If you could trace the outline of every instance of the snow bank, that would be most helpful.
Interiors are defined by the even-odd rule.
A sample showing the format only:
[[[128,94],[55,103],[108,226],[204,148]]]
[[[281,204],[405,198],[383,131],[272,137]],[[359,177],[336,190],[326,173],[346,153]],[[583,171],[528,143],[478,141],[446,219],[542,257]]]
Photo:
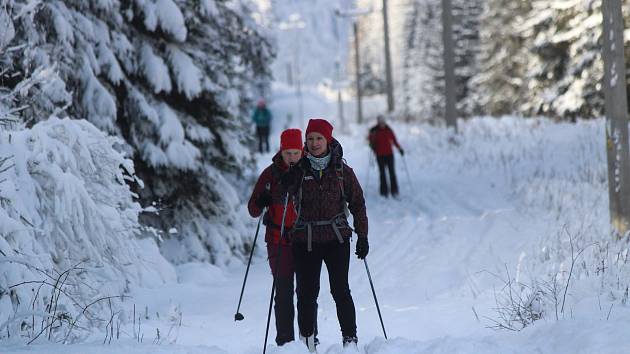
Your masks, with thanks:
[[[506,220],[514,228],[501,238],[525,237],[522,249],[514,250],[515,258],[507,260],[503,269],[493,269],[497,278],[505,287],[497,292],[497,309],[490,326],[519,330],[540,319],[555,320],[585,316],[606,316],[610,308],[625,308],[629,296],[630,272],[628,265],[628,246],[626,242],[619,242],[613,237],[609,226],[607,169],[604,139],[604,120],[579,121],[575,123],[557,123],[547,119],[523,119],[515,117],[506,117],[501,119],[477,118],[460,123],[458,136],[440,128],[423,125],[405,129],[416,144],[410,150],[420,156],[419,164],[433,175],[447,176],[462,175],[490,186],[494,193],[506,193],[519,219]],[[472,189],[467,197],[471,203],[482,198]],[[499,249],[502,239],[498,238],[487,241]],[[532,220],[523,232],[520,224],[525,220]],[[507,250],[501,253],[502,260],[508,255]],[[404,131],[402,124],[396,131]]]

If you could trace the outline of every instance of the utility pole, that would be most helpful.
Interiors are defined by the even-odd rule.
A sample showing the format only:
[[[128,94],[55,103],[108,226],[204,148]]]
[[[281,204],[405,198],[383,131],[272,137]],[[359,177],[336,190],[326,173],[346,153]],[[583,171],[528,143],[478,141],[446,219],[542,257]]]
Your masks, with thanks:
[[[393,82],[392,76],[391,57],[390,53],[389,32],[388,19],[387,4],[387,0],[383,0],[382,5],[383,9],[382,9],[384,28],[384,37],[385,59],[386,72],[387,92],[387,96],[388,112],[393,112],[394,110]]]
[[[627,236],[630,229],[630,162],[628,136],[628,108],[626,92],[626,70],[624,54],[624,26],[622,14],[622,8],[620,0],[603,0],[602,4],[603,24],[603,46],[604,72],[603,85],[605,96],[606,130],[606,144],[608,168],[609,202],[611,223],[613,234],[617,237]]]
[[[337,93],[338,107],[338,114],[341,126],[341,130],[342,132],[346,132],[345,125],[345,121],[343,111],[343,103],[341,89],[341,74],[340,61],[338,57],[335,62],[336,72]]]
[[[362,96],[360,78],[360,73],[361,69],[360,64],[359,43],[358,24],[356,20],[353,23],[354,42],[355,56],[355,76],[356,80],[357,102],[357,123],[361,124],[363,119],[362,118],[362,102],[361,104]]]
[[[455,85],[454,62],[454,44],[452,30],[452,24],[453,20],[452,15],[451,0],[442,0],[443,48],[443,56],[445,76],[445,119],[448,127],[453,127],[457,131],[455,99]]]
[[[287,76],[287,83],[289,86],[293,86],[292,71],[292,67],[290,62],[287,62],[286,65],[286,69],[287,73],[286,78]]]
[[[334,10],[336,15],[342,17],[348,17],[353,18],[354,47],[355,51],[355,63],[356,71],[355,76],[356,80],[357,102],[357,122],[360,124],[363,120],[362,113],[362,109],[361,96],[362,96],[360,84],[360,74],[361,70],[360,63],[359,40],[358,27],[358,22],[357,18],[361,16],[366,15],[372,12],[372,8],[368,9],[353,9],[342,12],[342,11],[338,9]]]

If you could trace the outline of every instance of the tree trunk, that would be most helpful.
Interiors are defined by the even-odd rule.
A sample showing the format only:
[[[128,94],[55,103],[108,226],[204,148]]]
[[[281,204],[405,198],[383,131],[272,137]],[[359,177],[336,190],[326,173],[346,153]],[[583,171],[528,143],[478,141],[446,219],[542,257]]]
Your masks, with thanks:
[[[362,107],[361,98],[362,94],[361,91],[360,70],[361,72],[360,65],[359,38],[358,27],[358,21],[355,20],[353,26],[354,37],[355,55],[356,80],[357,102],[357,123],[362,124]]]
[[[394,112],[393,80],[392,78],[391,57],[390,53],[389,32],[388,18],[387,7],[387,0],[383,0],[382,7],[383,5],[382,15],[383,13],[384,32],[385,62],[387,89],[387,96],[388,112]]]
[[[628,111],[626,91],[624,47],[623,35],[624,27],[620,0],[603,0],[602,6],[603,20],[603,38],[604,80],[603,84],[605,96],[606,130],[606,143],[608,166],[609,197],[610,215],[613,233],[618,237],[625,236],[630,228],[630,169],[628,135]]]
[[[443,56],[445,76],[445,119],[448,127],[452,127],[457,130],[455,99],[455,85],[454,62],[454,44],[452,27],[453,23],[451,0],[442,0],[443,48]]]

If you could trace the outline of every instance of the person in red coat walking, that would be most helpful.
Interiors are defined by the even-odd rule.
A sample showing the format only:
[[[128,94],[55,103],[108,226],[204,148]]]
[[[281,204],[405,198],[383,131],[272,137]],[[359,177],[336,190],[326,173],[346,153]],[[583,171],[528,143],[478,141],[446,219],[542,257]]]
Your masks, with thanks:
[[[267,245],[268,261],[273,274],[276,278],[276,290],[274,311],[276,326],[276,342],[279,346],[294,340],[294,273],[294,262],[291,244],[288,234],[293,226],[297,215],[291,199],[288,203],[284,223],[284,235],[280,234],[287,190],[280,184],[281,176],[303,156],[302,132],[298,129],[287,129],[281,133],[280,151],[272,159],[272,164],[265,169],[258,179],[248,203],[248,211],[252,217],[259,217],[266,207],[268,209],[262,219],[266,226],[265,239]],[[316,327],[316,315],[313,321]],[[315,315],[317,310],[315,306]]]
[[[354,230],[357,235],[356,254],[362,260],[368,255],[368,222],[363,192],[354,172],[343,160],[343,150],[339,142],[332,137],[333,126],[324,119],[310,119],[306,131],[306,155],[283,178],[282,183],[289,188],[294,199],[294,205],[297,209],[297,218],[291,232],[293,253],[296,266],[298,322],[301,339],[306,343],[310,351],[314,351],[314,316],[317,301],[322,264],[325,263],[328,273],[331,293],[336,305],[337,315],[341,330],[343,346],[356,346],[357,340],[356,313],[348,282],[350,251],[350,239],[353,231],[349,224],[347,211],[352,212]]]
[[[397,180],[395,171],[394,162],[393,146],[396,146],[403,157],[404,151],[399,144],[393,131],[386,123],[383,115],[377,116],[377,125],[370,129],[368,138],[370,146],[374,152],[376,156],[379,169],[380,181],[380,194],[387,197],[390,192],[392,196],[396,197],[399,193]],[[385,171],[387,167],[390,181],[389,189]]]

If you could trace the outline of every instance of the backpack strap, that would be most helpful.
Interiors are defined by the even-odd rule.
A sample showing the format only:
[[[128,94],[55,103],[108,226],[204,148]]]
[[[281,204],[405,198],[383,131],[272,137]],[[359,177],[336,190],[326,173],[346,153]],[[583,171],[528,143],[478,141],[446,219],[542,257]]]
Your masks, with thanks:
[[[302,174],[300,179],[300,183],[297,194],[297,201],[294,201],[294,208],[297,204],[296,219],[296,224],[300,219],[301,215],[302,199],[302,186],[305,175],[305,171],[302,170]]]
[[[343,160],[336,166],[336,174],[339,182],[341,193],[342,198],[341,201],[342,207],[342,211],[345,215],[347,217],[349,216],[349,212],[346,199],[345,192],[344,184],[343,167],[345,163],[345,159],[341,159]]]

